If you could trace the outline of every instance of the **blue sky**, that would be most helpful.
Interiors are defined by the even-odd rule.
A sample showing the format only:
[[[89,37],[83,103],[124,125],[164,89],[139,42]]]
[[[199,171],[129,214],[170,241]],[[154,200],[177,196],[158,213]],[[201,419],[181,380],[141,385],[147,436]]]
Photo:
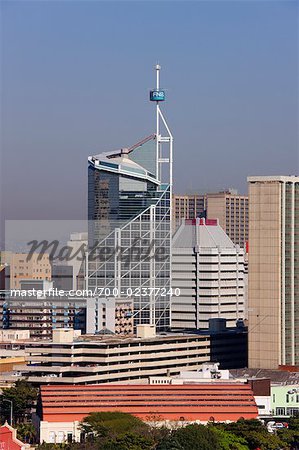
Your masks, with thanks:
[[[175,139],[174,175],[175,191],[179,193],[212,190],[234,187],[243,192],[247,191],[246,179],[247,175],[298,174],[298,3],[286,1],[193,2],[165,1],[137,2],[67,1],[59,2],[1,1],[2,40],[1,86],[2,90],[1,110],[2,202],[4,216],[9,219],[85,219],[87,212],[87,155],[130,145],[155,130],[154,106],[148,101],[148,91],[155,84],[154,65],[157,61],[162,65],[161,83],[167,90],[167,101],[163,107]]]

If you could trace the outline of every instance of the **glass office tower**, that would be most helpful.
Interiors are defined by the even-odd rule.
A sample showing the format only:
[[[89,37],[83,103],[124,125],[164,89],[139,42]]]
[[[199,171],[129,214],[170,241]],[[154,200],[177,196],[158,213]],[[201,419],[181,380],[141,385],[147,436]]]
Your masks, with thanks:
[[[156,174],[157,162],[157,149],[156,135],[152,135],[128,149],[123,149],[89,157],[88,182],[89,249],[87,287],[96,291],[98,298],[114,297],[132,300],[134,324],[147,324],[156,325],[157,332],[168,329],[170,324],[171,252],[171,189],[170,184],[163,184]],[[95,317],[95,332],[103,329],[102,319]]]

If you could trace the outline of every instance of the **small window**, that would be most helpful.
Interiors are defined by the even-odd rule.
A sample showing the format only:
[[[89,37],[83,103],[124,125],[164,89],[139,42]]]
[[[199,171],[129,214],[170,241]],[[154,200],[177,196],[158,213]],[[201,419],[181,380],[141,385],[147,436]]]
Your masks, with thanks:
[[[64,433],[63,431],[59,431],[57,437],[57,443],[63,443],[64,441]]]

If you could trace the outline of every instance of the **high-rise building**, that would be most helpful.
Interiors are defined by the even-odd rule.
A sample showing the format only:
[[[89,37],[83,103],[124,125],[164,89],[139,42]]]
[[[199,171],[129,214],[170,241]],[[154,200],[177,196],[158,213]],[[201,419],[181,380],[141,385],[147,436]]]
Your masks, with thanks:
[[[266,368],[273,369],[281,365],[299,365],[299,176],[258,176],[248,178],[249,188],[249,283],[248,291],[249,331],[249,366],[253,368]]]
[[[171,202],[172,170],[172,145],[173,139],[158,102],[164,100],[164,91],[159,90],[159,74],[160,66],[156,65],[157,89],[151,92],[151,100],[156,102],[156,132],[131,147],[104,153],[89,157],[89,177],[88,186],[89,252],[87,256],[88,275],[87,279],[88,289],[93,289],[98,297],[116,297],[120,300],[133,300],[134,318],[134,325],[143,324],[156,325],[158,331],[166,329],[170,326],[171,270]],[[164,126],[164,137],[160,134]]]
[[[172,329],[209,329],[209,319],[226,319],[228,326],[235,327],[238,320],[244,319],[244,250],[233,243],[219,225],[218,220],[199,218],[197,219],[185,219],[173,238],[172,261],[172,285],[174,293],[179,289],[179,295],[172,296],[171,321]]]
[[[88,289],[97,289],[100,297],[134,298],[134,324],[150,322],[151,307],[154,303],[154,320],[158,328],[164,329],[169,327],[170,279],[170,186],[161,184],[154,173],[149,172],[146,162],[143,167],[133,160],[135,149],[140,154],[144,149],[145,157],[155,149],[155,137],[149,137],[146,143],[126,151],[122,150],[89,158],[89,244],[92,249],[97,244],[97,250],[88,254],[89,269]],[[158,249],[164,252],[158,255]]]
[[[177,228],[183,218],[191,219],[199,217],[204,217],[208,219],[218,218],[220,225],[228,235],[233,242],[243,247],[248,238],[248,197],[244,195],[239,195],[236,190],[230,189],[229,190],[213,193],[185,195],[173,195],[173,221]]]

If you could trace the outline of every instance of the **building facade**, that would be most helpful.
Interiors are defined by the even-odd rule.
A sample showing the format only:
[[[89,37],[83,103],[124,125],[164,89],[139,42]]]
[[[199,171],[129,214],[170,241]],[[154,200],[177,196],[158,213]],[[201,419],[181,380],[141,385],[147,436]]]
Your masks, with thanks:
[[[271,397],[272,415],[280,417],[287,417],[294,416],[299,417],[299,384],[292,385],[275,385],[271,386]]]
[[[171,225],[170,184],[162,184],[156,173],[156,136],[152,135],[130,148],[89,157],[89,198],[88,202],[89,232],[89,246],[91,250],[88,256],[88,289],[99,291],[99,297],[113,296],[133,301],[134,313],[134,325],[145,323],[154,323],[159,331],[168,329],[170,324],[171,270]]]
[[[213,193],[185,195],[173,195],[173,220],[176,225],[179,225],[182,219],[193,219],[199,217],[204,217],[208,219],[218,218],[220,225],[234,243],[239,245],[243,248],[248,239],[248,196],[238,194],[236,190],[229,189],[229,190]]]
[[[134,317],[133,301],[125,298],[118,298],[111,296],[113,297],[95,297],[87,298],[86,332],[90,334],[96,333],[97,334],[114,334],[133,335],[134,325],[133,315]]]
[[[218,220],[199,218],[197,219],[185,219],[173,238],[172,261],[172,286],[175,293],[178,288],[181,295],[172,297],[171,320],[172,329],[209,329],[209,319],[225,318],[229,327],[235,327],[238,320],[244,318],[244,250],[234,244],[219,225]]]
[[[66,291],[64,296],[60,296],[55,293],[52,282],[41,280],[24,280],[20,282],[20,289],[16,291],[16,295],[7,295],[0,299],[0,327],[6,330],[29,330],[31,338],[51,339],[53,329],[69,327],[79,330],[84,334],[86,331],[86,299],[82,297],[68,297]],[[39,295],[33,295],[33,289],[42,293]]]
[[[248,295],[249,343],[249,366],[253,368],[265,368],[274,369],[281,365],[299,365],[299,177],[291,176],[266,176],[264,177],[249,177],[249,269]]]
[[[42,386],[38,407],[38,414],[35,419],[35,424],[39,431],[39,442],[58,443],[69,441],[79,441],[82,437],[80,427],[80,422],[91,412],[119,411],[134,415],[149,423],[171,426],[182,426],[191,423],[206,423],[212,420],[217,422],[236,421],[242,417],[246,419],[252,419],[257,418],[258,412],[252,391],[249,385],[238,383],[224,383],[220,385],[194,384],[176,385],[109,385],[109,389],[104,385],[85,386],[78,390],[75,386]]]
[[[104,336],[99,335],[74,337],[73,330],[54,330],[53,342],[33,342],[25,348],[27,365],[22,368],[23,375],[28,376],[28,381],[37,384],[81,384],[110,383],[143,380],[147,381],[150,375],[166,375],[168,371],[172,374],[177,374],[188,367],[194,370],[200,368],[201,364],[210,361],[210,336],[185,334],[156,336],[148,338],[144,337]]]
[[[20,284],[21,280],[29,279],[30,280],[51,280],[51,266],[48,254],[33,253],[30,257],[25,253],[11,253],[9,258],[9,262],[7,263],[9,267],[9,274],[7,270],[8,283],[6,283],[6,289],[20,289]]]

